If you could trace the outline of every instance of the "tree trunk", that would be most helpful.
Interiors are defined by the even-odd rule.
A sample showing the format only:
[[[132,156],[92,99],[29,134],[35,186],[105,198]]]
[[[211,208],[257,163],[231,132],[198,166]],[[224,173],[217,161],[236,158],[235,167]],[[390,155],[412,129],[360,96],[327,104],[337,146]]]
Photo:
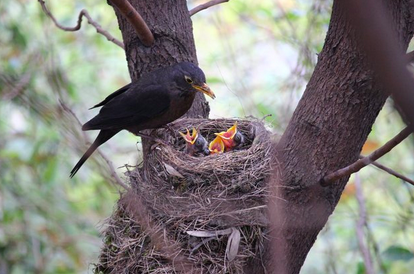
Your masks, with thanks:
[[[131,4],[141,15],[154,35],[155,41],[151,47],[145,47],[138,38],[136,32],[132,26],[122,14],[114,7],[125,46],[126,56],[131,79],[136,80],[144,73],[150,72],[158,68],[172,65],[179,62],[186,61],[192,62],[198,65],[193,34],[192,24],[186,2],[185,0],[159,0],[155,1],[147,0],[128,0]],[[209,106],[202,93],[197,93],[196,97],[192,106],[185,116],[189,117],[208,117],[209,111]],[[144,162],[150,145],[148,140],[143,139]]]
[[[277,147],[281,173],[273,182],[277,197],[270,205],[271,216],[275,225],[274,234],[276,243],[267,254],[268,258],[264,267],[257,265],[250,273],[264,272],[264,268],[273,273],[299,273],[307,254],[337,203],[348,178],[343,178],[330,187],[322,188],[318,181],[326,174],[348,165],[356,160],[376,118],[387,97],[376,82],[363,55],[359,50],[351,27],[345,18],[341,1],[335,0],[332,16],[324,47],[320,54],[317,66],[301,100],[284,134]],[[144,73],[160,67],[183,61],[197,62],[192,30],[192,26],[185,0],[161,0],[157,1],[143,0],[130,0],[131,4],[138,10],[154,34],[155,44],[148,48],[142,45],[129,22],[115,9],[124,41],[131,79],[136,80]],[[388,6],[402,48],[406,49],[413,32],[413,28],[407,0],[387,0]],[[199,116],[208,117],[209,107],[202,95],[198,94],[194,103],[187,115],[193,117]],[[144,147],[144,156],[148,151]]]
[[[324,226],[334,209],[349,178],[342,178],[329,187],[323,188],[319,182],[324,175],[348,165],[357,160],[362,147],[379,112],[385,103],[387,96],[376,81],[364,55],[357,44],[355,33],[346,18],[342,1],[335,0],[329,28],[323,49],[319,56],[316,68],[286,130],[277,146],[280,169],[278,177],[272,182],[278,198],[270,203],[273,222],[275,226],[273,233],[275,239],[268,259],[273,273],[299,273],[304,261],[318,234]],[[393,28],[398,34],[398,42],[405,51],[413,33],[412,19],[407,0],[387,0],[387,8],[394,24]]]

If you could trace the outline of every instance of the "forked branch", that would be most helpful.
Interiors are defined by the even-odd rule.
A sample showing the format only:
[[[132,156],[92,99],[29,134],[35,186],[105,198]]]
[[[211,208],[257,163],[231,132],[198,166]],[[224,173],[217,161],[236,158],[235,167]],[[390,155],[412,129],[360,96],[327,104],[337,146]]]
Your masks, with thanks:
[[[124,44],[120,41],[114,37],[107,31],[100,26],[97,22],[93,20],[87,11],[88,10],[82,9],[78,16],[78,18],[77,25],[73,27],[66,27],[60,24],[46,6],[45,1],[41,0],[38,0],[43,10],[48,17],[54,22],[57,27],[65,31],[69,31],[71,32],[78,31],[81,27],[82,20],[83,16],[87,18],[89,24],[90,24],[95,28],[98,33],[106,37],[109,41],[114,43],[120,47],[124,49]]]
[[[336,171],[322,178],[320,182],[322,186],[327,186],[339,179],[343,177],[348,176],[358,171],[364,167],[372,163],[390,151],[410,135],[412,131],[412,127],[408,126],[384,145],[369,155],[358,160],[352,164],[346,167]]]

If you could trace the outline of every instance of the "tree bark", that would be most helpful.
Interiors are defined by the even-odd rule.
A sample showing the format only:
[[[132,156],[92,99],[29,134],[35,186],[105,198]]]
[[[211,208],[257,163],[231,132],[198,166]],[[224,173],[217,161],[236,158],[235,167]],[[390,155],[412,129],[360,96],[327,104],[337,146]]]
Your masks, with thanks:
[[[245,273],[258,273],[267,271],[271,273],[299,273],[304,261],[318,234],[337,204],[348,178],[343,178],[330,187],[322,188],[318,181],[326,174],[348,165],[357,160],[362,147],[380,110],[385,102],[387,95],[383,93],[358,46],[352,28],[345,18],[344,11],[340,0],[334,2],[332,16],[324,47],[319,56],[318,63],[302,98],[285,132],[277,146],[280,174],[274,178],[273,185],[277,199],[271,201],[269,205],[272,220],[275,225],[272,234],[275,240],[267,254],[267,260],[264,267],[259,263]],[[197,62],[191,22],[185,0],[130,0],[131,4],[135,7],[147,23],[155,38],[155,44],[148,48],[142,45],[132,27],[122,15],[115,10],[123,37],[129,69],[132,80],[138,79],[143,73],[182,61]],[[413,32],[412,20],[408,0],[386,0],[402,49],[406,49]],[[208,104],[202,96],[198,96],[187,115],[191,117],[201,116],[207,118],[209,110]]]
[[[159,0],[155,1],[147,0],[128,0],[131,4],[141,15],[154,35],[155,41],[151,47],[145,47],[139,39],[134,28],[118,10],[114,8],[118,21],[119,27],[122,33],[130,76],[133,81],[137,80],[143,73],[147,73],[161,67],[172,65],[179,62],[186,61],[192,62],[198,64],[193,34],[192,24],[186,2],[185,0]],[[210,109],[208,103],[201,93],[197,93],[196,97],[192,106],[185,116],[190,117],[208,117]],[[144,139],[142,141],[145,162],[145,156],[149,151],[149,141]]]
[[[353,29],[346,17],[342,1],[336,0],[333,5],[333,10],[329,28],[323,49],[319,56],[317,65],[313,74],[286,130],[277,146],[280,168],[272,183],[277,199],[272,200],[269,205],[274,229],[272,233],[273,241],[267,264],[272,273],[299,273],[306,257],[316,238],[338,203],[340,196],[349,178],[343,178],[328,187],[324,188],[318,182],[326,174],[348,165],[357,160],[362,147],[380,110],[388,97],[381,89],[364,55],[361,51]],[[412,19],[409,9],[409,3],[405,0],[388,0],[386,4],[402,49],[406,50],[413,33]]]

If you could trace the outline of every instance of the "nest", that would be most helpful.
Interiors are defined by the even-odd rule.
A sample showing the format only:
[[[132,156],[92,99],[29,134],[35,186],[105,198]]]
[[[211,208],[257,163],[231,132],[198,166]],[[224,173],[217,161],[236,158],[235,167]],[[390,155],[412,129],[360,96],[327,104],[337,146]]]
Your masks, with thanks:
[[[95,273],[175,273],[179,272],[210,273],[243,273],[246,265],[262,257],[264,241],[268,220],[266,210],[266,199],[268,192],[266,181],[272,169],[271,164],[271,136],[261,121],[255,119],[238,120],[238,129],[245,137],[245,142],[238,150],[212,155],[195,157],[185,154],[185,142],[178,132],[195,127],[209,142],[215,138],[214,133],[227,130],[237,120],[223,119],[212,120],[200,119],[183,119],[170,124],[169,128],[155,130],[152,135],[167,142],[154,142],[145,164],[141,167],[127,173],[132,189],[119,200],[117,209],[109,221],[105,233],[105,243],[98,263],[95,268]]]

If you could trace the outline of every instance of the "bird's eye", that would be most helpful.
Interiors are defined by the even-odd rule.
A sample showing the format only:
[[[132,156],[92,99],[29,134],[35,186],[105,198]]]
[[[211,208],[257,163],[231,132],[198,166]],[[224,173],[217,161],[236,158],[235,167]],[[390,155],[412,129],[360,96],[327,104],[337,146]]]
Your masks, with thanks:
[[[187,83],[192,84],[193,82],[193,81],[189,76],[185,76],[185,81],[186,79]]]

